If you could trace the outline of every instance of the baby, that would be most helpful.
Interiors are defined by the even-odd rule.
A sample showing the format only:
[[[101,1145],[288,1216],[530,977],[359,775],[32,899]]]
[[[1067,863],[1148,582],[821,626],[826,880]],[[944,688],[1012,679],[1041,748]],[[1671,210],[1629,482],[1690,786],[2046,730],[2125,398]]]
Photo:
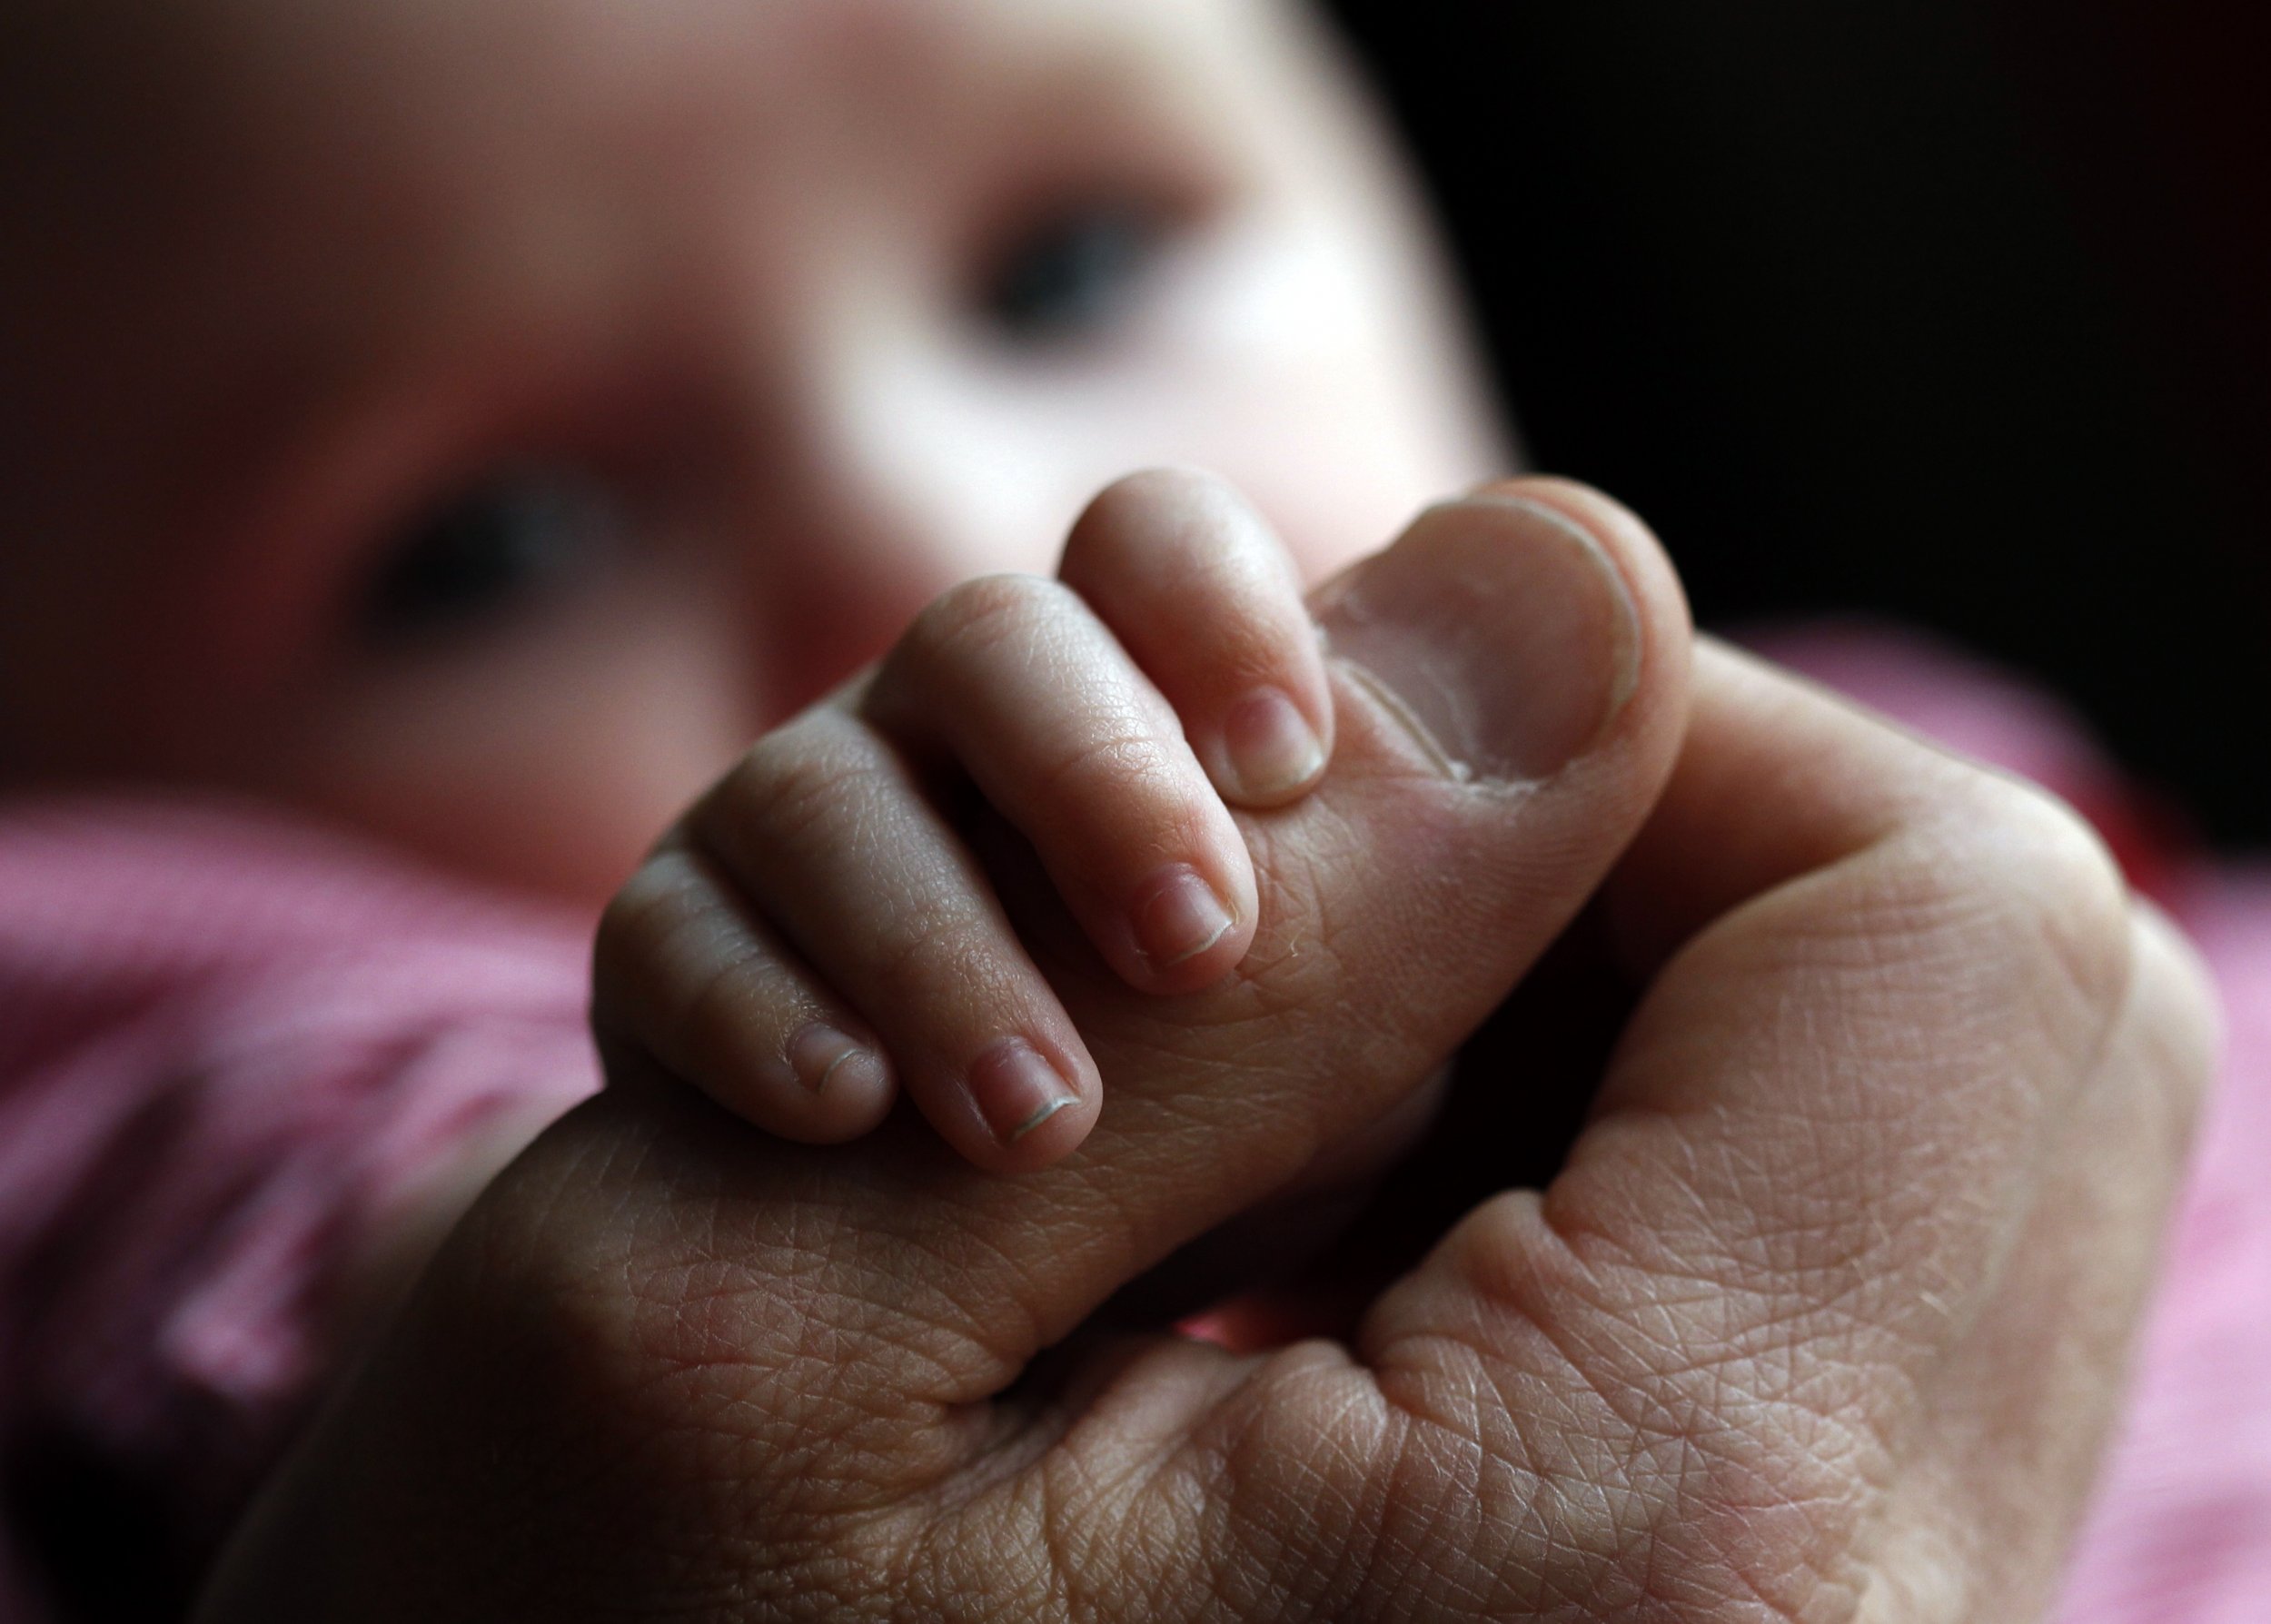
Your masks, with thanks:
[[[1110,479],[1156,463],[1213,467],[1268,516],[1311,580],[1383,542],[1416,506],[1501,470],[1506,460],[1399,180],[1324,42],[1293,6],[1258,3],[672,5],[534,0],[328,9],[203,0],[154,18],[80,8],[11,8],[7,45],[8,548],[0,589],[10,778],[193,781],[325,813],[469,872],[597,906],[660,830],[740,748],[878,656],[946,587],[985,570],[1050,573],[1072,518]]]
[[[92,787],[209,791],[293,808],[479,880],[592,912],[748,742],[789,720],[668,840],[620,905],[600,1020],[657,1047],[756,1123],[798,1138],[838,1138],[871,1127],[902,1085],[960,1152],[997,1170],[1038,1166],[1076,1145],[1102,1104],[1093,1064],[935,806],[967,781],[1026,834],[1105,958],[1136,985],[1167,994],[1220,978],[1254,934],[1255,879],[1226,810],[1298,797],[1324,770],[1334,728],[1301,589],[1381,543],[1422,503],[1469,486],[1508,460],[1404,183],[1330,43],[1303,9],[1265,0],[698,3],[525,0],[314,8],[270,0],[203,0],[153,15],[109,5],[13,7],[0,20],[5,470],[0,504],[0,772],[17,797]],[[388,1208],[388,1227],[426,1235],[563,1100],[550,1077],[504,1133],[425,1141],[418,1211]],[[1200,461],[1227,483],[1162,475],[1121,485],[1065,540],[1096,491],[1132,468]],[[820,773],[857,774],[856,796],[798,795]],[[99,885],[45,847],[31,869]],[[196,838],[162,874],[213,864]],[[418,1247],[359,1237],[355,1257]]]
[[[0,773],[17,795],[157,787],[287,807],[475,882],[595,915],[609,895],[594,1014],[603,1051],[651,1059],[778,1136],[830,1142],[866,1134],[903,1090],[953,1150],[988,1173],[1031,1172],[1072,1153],[1109,1104],[1084,1039],[997,893],[997,876],[1034,864],[1095,953],[1128,986],[1165,998],[1218,983],[1255,938],[1260,895],[1234,811],[1288,807],[1325,777],[1338,722],[1304,591],[1379,545],[1421,504],[1468,488],[1509,462],[1427,238],[1371,114],[1310,16],[1276,0],[400,0],[352,7],[198,0],[150,16],[104,4],[19,7],[0,19],[1,334]],[[1483,766],[1526,782],[1548,777],[1602,733],[1630,694],[1644,627],[1626,572],[1548,485],[1494,497],[1524,514],[1534,592],[1579,630],[1505,675],[1546,698]],[[556,1074],[499,1131],[422,1136],[417,1200],[385,1206],[382,1234],[328,1235],[364,1302],[560,1104]],[[1458,713],[1429,714],[1423,671],[1396,691],[1453,769],[1473,766]],[[226,1520],[154,1532],[192,1574]],[[52,1573],[16,1579],[25,1596],[68,1590]]]
[[[1152,559],[1104,541],[1095,578],[1005,619],[996,674],[954,690],[914,652],[895,666],[898,739],[967,756],[1009,716],[1027,729],[967,769],[1037,838],[1114,962],[1161,986],[1195,985],[1236,958],[1254,905],[1231,832],[1116,632],[1166,691],[1220,793],[1250,806],[1294,796],[1322,770],[1329,720],[1296,590],[1378,543],[1421,501],[1468,485],[1505,460],[1395,173],[1309,19],[1276,5],[629,6],[536,1],[327,15],[281,5],[203,5],[123,35],[92,17],[14,19],[14,232],[5,282],[21,361],[5,559],[5,760],[16,786],[101,777],[239,790],[332,817],[484,877],[595,903],[722,762],[881,651],[943,588],[985,571],[1051,572],[1069,520],[1108,478],[1152,462],[1205,461],[1246,494],[1293,550],[1290,568],[1252,519],[1212,513]],[[834,1076],[828,1132],[873,1119],[884,1071],[815,1026],[749,1039]],[[1002,1052],[997,1107],[1021,1124],[1056,1096],[1019,1050]],[[1099,751],[1082,812],[1021,789]],[[875,952],[873,910],[815,895],[857,952]],[[959,1041],[1037,1017],[971,1008]],[[1021,1154],[1053,1154],[1077,1139],[1084,1110]],[[1058,1022],[1029,1034],[1069,1065],[1078,1043]],[[967,906],[932,885],[901,909]],[[813,1105],[758,1110],[778,1131]]]

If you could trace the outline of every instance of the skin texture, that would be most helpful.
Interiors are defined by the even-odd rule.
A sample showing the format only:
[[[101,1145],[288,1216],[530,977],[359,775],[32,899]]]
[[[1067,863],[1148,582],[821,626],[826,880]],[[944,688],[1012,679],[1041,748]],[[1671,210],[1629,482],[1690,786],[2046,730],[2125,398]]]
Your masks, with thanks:
[[[1064,589],[1172,708],[1252,873],[1254,936],[1218,984],[1136,987],[1016,837],[981,811],[963,831],[1031,966],[1086,1049],[1081,1107],[1017,1179],[954,1156],[907,1118],[827,1152],[765,1137],[641,1055],[687,1036],[665,1025],[618,1047],[609,1094],[550,1130],[492,1186],[244,1534],[208,1619],[1321,1616],[2015,1619],[2041,1597],[2107,1417],[2203,1055],[2197,978],[2066,815],[1714,649],[1688,665],[1670,571],[1630,519],[1571,489],[1530,493],[1592,532],[1636,600],[1641,664],[1615,720],[1565,767],[1410,721],[1456,688],[1425,656],[1328,666],[1334,767],[1294,801],[1231,794],[1212,728],[1177,684],[1176,649],[1235,649],[1269,609],[1182,646],[1105,545],[1075,547]],[[10,788],[115,781],[247,791],[347,822],[474,874],[596,906],[746,747],[892,649],[923,606],[982,571],[1045,579],[1081,505],[1130,467],[1201,461],[1229,475],[1315,582],[1506,457],[1468,381],[1432,262],[1376,136],[1297,12],[1263,0],[412,0],[348,7],[218,0],[163,9],[34,2],[0,15],[0,776]],[[1151,1263],[1292,1189],[1344,1187],[1405,1133],[1434,1075],[1589,896],[1619,997],[1641,988],[1592,1126],[1557,1180],[1479,1206],[1337,1340],[1245,1355],[1153,1334],[1103,1340],[1097,1305]],[[479,495],[532,496],[573,519],[437,624],[379,612],[439,513]],[[1354,648],[1384,603],[1436,602],[1444,647],[1490,648],[1536,595],[1476,591],[1512,559],[1436,523],[1412,540],[1400,586],[1315,600],[1326,629]],[[1036,232],[1134,216],[1145,249],[1100,303],[1004,322]],[[1507,1114],[1481,1150],[1538,1134],[1522,1072],[1495,1077]],[[482,1161],[437,1175],[436,1213],[490,1172]]]
[[[1424,1619],[2011,1620],[2040,1608],[2102,1432],[2208,1055],[2199,974],[2069,813],[1711,644],[1689,653],[1677,586],[1637,521],[1573,486],[1522,493],[1596,538],[1636,602],[1641,659],[1630,694],[1590,748],[1542,780],[1451,772],[1427,703],[1341,654],[1330,666],[1340,740],[1325,782],[1284,811],[1240,815],[1263,898],[1256,943],[1225,985],[1176,1001],[1145,997],[1104,966],[1013,845],[995,870],[1018,925],[1109,1080],[1114,1107],[1077,1154],[1019,1180],[980,1174],[905,1123],[825,1152],[747,1133],[694,1091],[633,1058],[493,1185],[242,1538],[201,1619]],[[1247,1353],[1096,1322],[1115,1290],[1375,1124],[1467,1034],[1595,889],[1607,973],[1639,989],[1586,1127],[1550,1183],[1487,1198],[1363,1308],[1348,1335]],[[1392,657],[1372,603],[1426,601],[1434,642],[1489,625],[1524,648],[1569,629],[1500,585],[1521,575],[1540,520],[1476,502],[1435,517],[1315,606],[1324,622]],[[1518,1070],[1484,1077],[1509,1155],[1541,1102]]]

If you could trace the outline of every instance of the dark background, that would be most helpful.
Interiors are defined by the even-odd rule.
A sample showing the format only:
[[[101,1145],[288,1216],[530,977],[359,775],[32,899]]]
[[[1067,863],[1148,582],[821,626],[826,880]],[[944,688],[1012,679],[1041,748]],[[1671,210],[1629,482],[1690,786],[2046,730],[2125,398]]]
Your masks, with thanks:
[[[1908,0],[1863,5],[1830,0],[1337,0],[1341,15],[1405,128],[1443,205],[1534,460],[1602,484],[1638,507],[1671,545],[1706,624],[1825,611],[1866,611],[1928,628],[2038,676],[2078,705],[2122,759],[2222,844],[2271,845],[2271,777],[2263,718],[2271,702],[2271,5],[2191,0]]]

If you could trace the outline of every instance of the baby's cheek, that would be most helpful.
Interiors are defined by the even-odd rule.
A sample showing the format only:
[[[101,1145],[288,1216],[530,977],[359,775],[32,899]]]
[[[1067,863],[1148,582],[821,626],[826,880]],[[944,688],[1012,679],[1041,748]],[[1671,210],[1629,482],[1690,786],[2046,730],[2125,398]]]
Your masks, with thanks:
[[[614,634],[561,638],[558,649],[501,652],[497,659],[376,677],[329,698],[279,766],[273,790],[289,799],[482,879],[597,910],[669,824],[733,759],[755,730],[740,668],[695,629],[637,619]]]

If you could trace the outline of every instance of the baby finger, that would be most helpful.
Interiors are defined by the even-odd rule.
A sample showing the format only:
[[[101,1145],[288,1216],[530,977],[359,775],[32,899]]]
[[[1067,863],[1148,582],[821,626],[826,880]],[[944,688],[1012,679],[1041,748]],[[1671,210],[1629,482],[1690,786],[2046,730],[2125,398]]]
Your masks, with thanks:
[[[782,1138],[810,1143],[838,1143],[868,1133],[884,1117],[896,1090],[891,1067],[868,1029],[755,914],[729,878],[678,835],[659,847],[624,886],[603,916],[595,954],[594,1027],[605,1036],[629,1042],[745,1120]]]
[[[996,576],[966,582],[936,599],[886,660],[860,700],[862,716],[918,758],[967,776],[988,803],[1032,844],[1061,899],[1109,964],[1132,987],[1173,995],[1216,984],[1243,958],[1257,923],[1256,885],[1243,836],[1192,752],[1174,710],[1090,607],[1063,584],[1031,576]]]
[[[1230,485],[1207,474],[1162,469],[1131,476],[1105,490],[1076,523],[1062,560],[1059,578],[1088,603],[1175,710],[1195,752],[1223,797],[1235,805],[1259,809],[1283,806],[1304,796],[1322,777],[1333,747],[1333,709],[1317,630],[1304,603],[1299,573],[1286,550],[1259,514]]]
[[[1094,1122],[1102,1090],[1085,1045],[1051,988],[1031,962],[986,876],[894,748],[848,709],[824,703],[760,741],[689,816],[688,829],[818,975],[878,1032],[907,1093],[942,1136],[976,1164],[997,1172],[1036,1168],[1071,1151]]]

